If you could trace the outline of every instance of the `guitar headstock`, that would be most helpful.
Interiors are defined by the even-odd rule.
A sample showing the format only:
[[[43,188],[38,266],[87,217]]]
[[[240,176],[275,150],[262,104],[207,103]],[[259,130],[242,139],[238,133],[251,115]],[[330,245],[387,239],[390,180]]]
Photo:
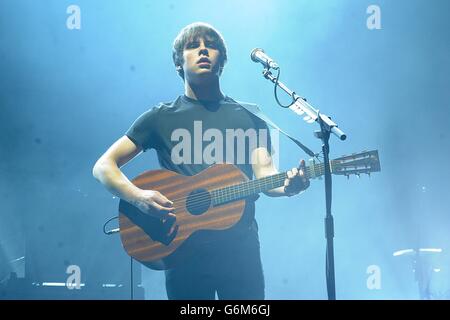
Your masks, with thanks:
[[[368,174],[381,171],[381,168],[377,149],[372,151],[364,151],[362,152],[340,157],[333,160],[331,162],[332,173],[338,175],[344,175],[348,177],[352,175]]]

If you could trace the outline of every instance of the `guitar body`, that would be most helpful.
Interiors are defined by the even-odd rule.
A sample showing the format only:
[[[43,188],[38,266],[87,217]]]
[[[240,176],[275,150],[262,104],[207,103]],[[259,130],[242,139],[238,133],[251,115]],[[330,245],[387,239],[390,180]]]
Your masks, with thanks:
[[[169,269],[182,261],[185,257],[193,254],[202,237],[196,237],[196,232],[203,230],[224,230],[230,228],[241,219],[245,205],[245,200],[240,200],[219,205],[214,207],[209,194],[212,190],[238,184],[249,180],[236,166],[229,164],[219,164],[210,167],[194,176],[185,176],[166,170],[159,170],[147,171],[132,180],[133,184],[142,189],[159,191],[174,203],[176,219],[175,224],[179,226],[173,237],[169,238],[167,234],[169,226],[157,219],[144,214],[139,210],[125,201],[121,200],[119,206],[119,220],[121,241],[127,253],[132,257],[150,268],[157,270]]]
[[[168,219],[164,222],[143,213],[137,208],[125,201],[121,200],[119,206],[119,220],[121,240],[125,250],[132,257],[152,269],[163,270],[171,268],[182,262],[186,257],[191,256],[197,251],[198,245],[205,242],[210,237],[203,237],[201,233],[210,232],[220,232],[231,227],[241,219],[245,206],[246,198],[268,190],[283,186],[288,173],[283,172],[250,181],[237,167],[231,164],[219,164],[210,167],[194,176],[185,176],[166,170],[157,170],[144,172],[132,181],[137,187],[147,190],[157,190],[174,202],[174,212],[177,219]],[[377,150],[341,157],[330,161],[331,174],[348,176],[381,171]],[[325,167],[323,163],[313,163],[304,169],[306,177],[313,179],[323,175]],[[172,226],[175,230],[168,235]]]

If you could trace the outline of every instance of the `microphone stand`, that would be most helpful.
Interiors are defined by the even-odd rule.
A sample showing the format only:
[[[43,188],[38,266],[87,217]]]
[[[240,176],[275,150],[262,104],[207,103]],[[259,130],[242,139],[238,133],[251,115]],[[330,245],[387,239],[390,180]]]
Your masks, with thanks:
[[[329,159],[329,150],[330,152],[329,141],[331,132],[338,137],[342,141],[346,139],[346,134],[340,130],[336,124],[327,116],[312,107],[305,99],[300,97],[294,92],[289,89],[270,72],[269,68],[263,69],[263,76],[275,84],[292,97],[293,101],[289,108],[300,115],[306,114],[304,120],[308,122],[318,122],[320,126],[320,131],[315,131],[314,136],[322,140],[322,149],[324,157],[324,165],[326,209],[326,215],[324,221],[325,225],[326,249],[326,277],[328,300],[336,300],[335,283],[334,252],[334,245],[333,241],[334,235],[334,220],[331,212],[332,194],[332,184],[331,169]]]

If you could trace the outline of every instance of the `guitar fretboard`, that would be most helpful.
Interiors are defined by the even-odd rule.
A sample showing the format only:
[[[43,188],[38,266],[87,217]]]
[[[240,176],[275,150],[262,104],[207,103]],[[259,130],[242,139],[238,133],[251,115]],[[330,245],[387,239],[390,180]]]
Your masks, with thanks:
[[[284,182],[287,177],[287,172],[282,172],[277,174],[253,180],[248,181],[238,184],[214,190],[211,193],[213,206],[214,206],[242,199],[259,193],[264,192],[283,186]],[[315,164],[306,167],[306,175],[310,180],[324,175],[325,167],[323,163]],[[331,161],[331,169],[333,172],[333,161]]]

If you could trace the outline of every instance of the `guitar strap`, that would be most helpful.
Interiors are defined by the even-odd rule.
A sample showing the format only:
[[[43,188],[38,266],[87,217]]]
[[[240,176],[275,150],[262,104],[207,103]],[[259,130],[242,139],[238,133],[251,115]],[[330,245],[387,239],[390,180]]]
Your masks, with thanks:
[[[304,145],[297,139],[293,137],[284,131],[278,126],[266,115],[260,110],[256,104],[247,103],[238,101],[235,100],[230,98],[233,101],[241,106],[249,112],[277,130],[283,134],[291,140],[298,146],[307,154],[312,157],[316,157],[316,154],[307,147]]]

